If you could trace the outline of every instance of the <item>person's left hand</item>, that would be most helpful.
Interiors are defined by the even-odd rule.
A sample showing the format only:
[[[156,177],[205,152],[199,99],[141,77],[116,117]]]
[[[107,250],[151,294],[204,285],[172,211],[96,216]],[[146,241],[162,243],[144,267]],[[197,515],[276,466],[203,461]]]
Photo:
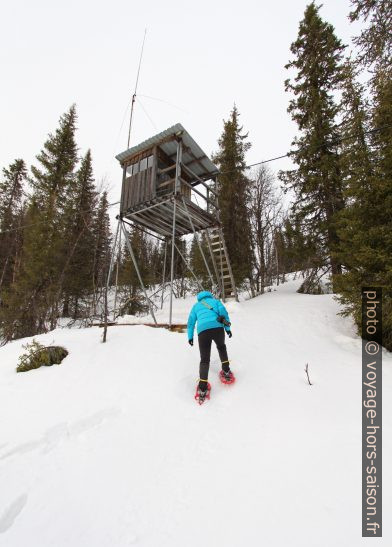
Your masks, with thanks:
[[[227,330],[227,334],[230,339],[232,337],[232,333],[230,329],[228,332]]]
[[[188,340],[189,345],[192,346],[193,346],[193,337],[192,339]]]

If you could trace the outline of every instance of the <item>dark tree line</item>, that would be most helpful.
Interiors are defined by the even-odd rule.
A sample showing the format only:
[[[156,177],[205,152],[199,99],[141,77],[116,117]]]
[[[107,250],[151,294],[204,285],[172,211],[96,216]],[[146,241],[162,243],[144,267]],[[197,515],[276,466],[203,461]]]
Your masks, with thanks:
[[[237,284],[248,286],[252,294],[260,293],[275,279],[279,282],[288,271],[307,270],[310,280],[316,278],[319,272],[330,272],[333,289],[344,306],[344,313],[352,314],[360,330],[361,287],[374,285],[383,287],[383,343],[388,349],[392,348],[392,47],[392,0],[352,0],[351,21],[363,21],[363,30],[354,40],[355,51],[350,53],[336,35],[333,26],[321,18],[320,7],[313,2],[309,4],[299,25],[298,36],[291,46],[292,57],[286,67],[291,73],[284,86],[290,94],[288,111],[299,129],[289,154],[295,167],[279,174],[284,190],[295,197],[288,213],[281,210],[281,203],[272,174],[264,169],[249,174],[245,166],[245,154],[249,147],[246,134],[238,122],[239,114],[236,106],[224,126],[215,160],[221,171],[219,187],[223,226]]]
[[[61,317],[77,319],[93,315],[102,290],[109,254],[111,237],[106,193],[98,194],[95,185],[90,150],[80,159],[75,139],[76,127],[76,110],[74,106],[60,118],[59,126],[54,134],[50,134],[37,158],[37,164],[28,171],[23,160],[17,160],[3,171],[0,202],[0,262],[1,266],[0,303],[1,336],[3,341],[37,334],[56,327]]]

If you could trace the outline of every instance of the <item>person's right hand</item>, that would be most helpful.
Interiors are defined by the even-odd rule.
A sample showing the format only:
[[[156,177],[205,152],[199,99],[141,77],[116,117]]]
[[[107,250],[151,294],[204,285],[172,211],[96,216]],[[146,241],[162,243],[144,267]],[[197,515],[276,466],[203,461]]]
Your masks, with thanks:
[[[192,346],[193,346],[193,337],[192,339],[188,340],[189,345]]]
[[[232,337],[232,333],[230,329],[228,332],[227,330],[227,334],[230,339]]]

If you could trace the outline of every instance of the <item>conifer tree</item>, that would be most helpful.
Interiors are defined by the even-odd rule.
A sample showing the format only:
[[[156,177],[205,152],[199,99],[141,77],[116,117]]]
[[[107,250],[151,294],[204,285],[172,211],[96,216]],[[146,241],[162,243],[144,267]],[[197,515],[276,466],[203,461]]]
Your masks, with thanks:
[[[110,262],[110,248],[111,242],[110,221],[108,211],[108,205],[109,207],[106,190],[100,197],[96,206],[92,228],[94,236],[93,251],[93,267],[91,272],[93,287],[94,299],[93,303],[94,315],[97,310],[97,305],[106,284],[106,276],[107,278]]]
[[[163,271],[164,255],[164,243],[160,243],[152,239],[149,243],[149,265],[150,281],[150,285],[160,285],[162,282]]]
[[[330,265],[332,274],[340,273],[341,267],[334,254],[338,243],[335,221],[337,212],[341,210],[344,205],[339,153],[339,127],[336,119],[339,109],[334,95],[343,80],[342,55],[345,48],[335,34],[332,26],[321,19],[318,7],[312,2],[305,10],[304,19],[301,21],[297,40],[290,46],[294,58],[285,66],[296,70],[295,78],[286,80],[285,87],[295,96],[291,99],[288,110],[300,131],[300,136],[293,140],[294,150],[289,154],[298,168],[279,174],[288,187],[294,190],[296,197],[295,210],[301,221],[305,223],[307,232],[312,234],[322,245],[326,262]]]
[[[345,313],[351,313],[356,321],[359,331],[361,327],[361,287],[366,286],[380,286],[383,290],[383,344],[392,351],[392,221],[390,213],[392,209],[392,129],[381,129],[388,120],[392,126],[391,104],[392,98],[392,84],[390,83],[389,95],[385,89],[386,97],[381,93],[380,102],[375,105],[373,116],[374,127],[381,130],[374,133],[371,140],[372,155],[373,161],[370,175],[350,183],[349,190],[352,202],[342,218],[340,231],[345,272],[336,282],[340,300],[345,305]]]
[[[22,196],[23,196],[23,189],[27,176],[27,170],[23,159],[17,159],[7,168],[3,168],[3,178],[0,182],[0,290],[4,287],[8,287],[15,279],[18,267],[22,242],[21,233],[24,211]]]
[[[365,98],[363,85],[359,84],[356,77],[353,63],[349,59],[345,65],[345,78],[342,85],[342,119],[341,130],[342,134],[341,163],[341,172],[344,179],[346,206],[339,214],[337,218],[337,228],[339,236],[339,245],[336,251],[339,256],[340,262],[344,265],[346,272],[338,282],[337,287],[342,288],[342,283],[350,283],[347,270],[351,269],[354,261],[359,258],[360,248],[363,242],[362,233],[362,226],[367,214],[367,194],[371,192],[373,177],[373,169],[367,133],[369,129],[368,102]]]
[[[187,247],[186,242],[183,238],[178,237],[174,240],[177,248],[174,257],[174,273],[176,293],[176,298],[185,297],[186,293],[187,286],[186,282],[188,278],[188,270],[184,260],[188,263],[188,251]],[[177,250],[177,249],[182,253],[183,259]]]
[[[251,145],[247,140],[248,134],[243,133],[243,128],[239,123],[239,112],[235,105],[228,120],[224,121],[224,126],[222,134],[218,142],[220,148],[214,158],[220,170],[218,184],[220,215],[229,256],[236,284],[240,284],[247,278],[252,279],[252,257],[250,227],[247,206],[249,195],[249,180],[245,173],[246,169],[245,156]]]
[[[392,0],[350,0],[354,9],[349,16],[351,21],[355,21],[362,20],[365,24],[359,36],[355,37],[353,41],[359,49],[357,61],[361,64],[376,71],[382,70],[391,73],[392,67]]]
[[[355,1],[356,10],[351,15],[352,19],[363,18],[371,23],[356,40],[360,50],[356,65],[370,70],[372,74],[370,82],[371,98],[371,105],[363,98],[365,94],[363,89],[357,82],[346,84],[343,97],[346,101],[346,109],[350,113],[356,136],[355,141],[345,147],[343,158],[347,184],[348,206],[341,216],[339,222],[340,250],[345,269],[342,275],[337,279],[336,286],[346,314],[352,314],[359,330],[361,329],[361,287],[366,286],[380,286],[383,290],[383,345],[392,351],[392,222],[390,212],[392,208],[392,82],[390,60],[387,53],[391,51],[392,34],[384,31],[391,21],[384,18],[387,12],[392,10],[391,2],[377,2]],[[349,85],[352,92],[346,91]],[[366,131],[372,131],[366,137]]]
[[[80,317],[82,311],[80,307],[86,302],[93,292],[93,285],[91,273],[93,269],[94,259],[94,235],[93,228],[94,216],[97,199],[97,193],[95,189],[92,165],[91,151],[88,150],[79,167],[72,189],[66,201],[64,225],[63,252],[63,269],[62,296],[64,304],[63,315],[68,317],[71,312],[74,318]]]
[[[32,167],[33,176],[30,181],[33,188],[33,194],[27,206],[26,227],[23,232],[23,246],[21,256],[21,267],[15,282],[4,299],[2,314],[3,330],[7,340],[23,336],[31,336],[55,327],[59,313],[60,298],[59,285],[62,265],[64,204],[67,193],[74,180],[74,171],[77,160],[77,149],[75,141],[76,115],[76,107],[72,106],[69,111],[60,118],[59,126],[54,135],[50,134],[41,152],[37,157],[40,167]]]
[[[341,148],[341,162],[342,176],[345,181],[345,188],[355,185],[363,186],[372,175],[371,158],[367,134],[370,129],[370,120],[369,116],[370,106],[369,100],[366,97],[364,85],[358,82],[358,73],[351,58],[346,60],[344,67],[344,77],[341,88],[342,92],[341,109],[342,122],[340,129],[342,139]]]
[[[376,101],[373,112],[372,125],[375,130],[371,137],[369,145],[372,162],[367,172],[362,168],[366,163],[365,146],[356,148],[358,161],[364,162],[356,172],[356,177],[350,179],[348,189],[350,203],[340,221],[341,250],[346,272],[337,280],[337,288],[346,313],[352,313],[359,330],[361,326],[361,287],[366,286],[381,286],[383,290],[383,338],[385,347],[392,350],[392,222],[390,212],[392,208],[392,95],[392,83],[391,80],[379,89],[380,94],[375,97]],[[359,169],[362,173],[362,177],[358,176]]]
[[[40,167],[32,166],[31,169],[33,176],[30,182],[34,190],[34,195],[35,199],[48,214],[52,214],[58,211],[63,211],[68,189],[73,182],[75,175],[74,170],[78,160],[78,151],[75,139],[76,124],[77,118],[75,104],[60,119],[59,126],[54,135],[50,134],[42,150],[37,157]]]

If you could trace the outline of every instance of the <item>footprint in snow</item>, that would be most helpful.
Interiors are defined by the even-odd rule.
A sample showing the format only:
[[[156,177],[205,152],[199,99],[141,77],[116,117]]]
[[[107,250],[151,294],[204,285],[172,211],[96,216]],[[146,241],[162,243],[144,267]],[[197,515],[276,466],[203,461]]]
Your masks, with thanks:
[[[41,438],[18,445],[0,454],[0,460],[4,460],[14,455],[21,455],[32,451],[41,447],[43,453],[45,454],[57,447],[60,442],[73,436],[78,436],[83,434],[94,428],[98,427],[108,420],[112,419],[122,413],[117,407],[111,407],[90,415],[83,419],[75,421],[69,424],[65,422],[60,423],[49,429],[45,433]]]
[[[27,494],[23,494],[14,500],[9,506],[3,513],[0,518],[0,533],[4,533],[10,528],[11,528],[15,520],[22,511],[26,504],[28,498]]]

